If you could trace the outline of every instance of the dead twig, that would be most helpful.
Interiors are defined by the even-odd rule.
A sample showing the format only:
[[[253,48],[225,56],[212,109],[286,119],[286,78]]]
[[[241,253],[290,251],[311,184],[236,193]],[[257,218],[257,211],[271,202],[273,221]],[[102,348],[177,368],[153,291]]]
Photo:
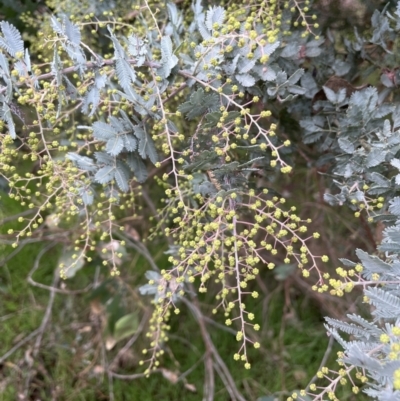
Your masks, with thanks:
[[[35,213],[37,212],[37,208],[32,208],[34,209],[29,209],[17,214],[10,216],[4,218],[0,220],[0,226],[10,221],[13,221],[18,219],[18,217],[23,217],[31,214],[35,212]]]
[[[320,364],[318,371],[319,371],[325,366],[330,354],[331,354],[333,346],[335,341],[333,336],[332,335],[329,339],[328,345]],[[306,387],[306,391],[308,391],[310,387],[318,378],[315,374],[314,376],[311,380],[307,385]]]
[[[8,351],[1,357],[0,358],[0,364],[4,363],[8,358],[10,356],[16,351],[40,333],[40,328],[38,328],[21,340],[13,347]]]
[[[197,299],[194,299],[192,302],[185,298],[181,300],[187,305],[194,315],[199,325],[202,336],[206,346],[205,362],[206,376],[204,390],[203,401],[208,400],[213,401],[215,389],[214,386],[214,370],[218,373],[233,401],[247,401],[238,390],[234,381],[226,365],[219,354],[213,342],[207,329],[206,329],[204,317],[197,304]]]
[[[33,267],[29,273],[27,279],[28,283],[36,287],[50,291],[52,293],[56,293],[72,295],[85,293],[92,288],[92,283],[83,289],[79,290],[68,290],[56,288],[55,286],[49,286],[35,281],[32,277],[33,275],[39,267],[41,259],[46,252],[58,243],[52,242],[42,249],[37,256],[34,263]],[[56,270],[54,274],[58,276],[58,271]],[[58,283],[58,279],[57,281],[56,285]]]
[[[203,316],[198,307],[188,300],[184,298],[182,299],[193,313],[199,325],[202,337],[205,344],[206,350],[204,357],[205,373],[204,390],[203,397],[203,401],[213,401],[215,392],[215,381],[213,363],[212,341],[208,332],[206,328]]]
[[[57,284],[60,279],[58,274],[55,270],[52,285],[52,290],[51,290],[49,299],[45,314],[42,320],[42,322],[39,328],[40,331],[38,336],[36,339],[35,344],[33,350],[33,356],[35,357],[37,356],[46,327],[51,317],[52,308],[54,304],[55,297],[56,291],[55,292],[56,286]]]
[[[159,269],[157,265],[154,261],[152,257],[147,249],[142,243],[138,241],[134,241],[124,234],[118,231],[113,232],[113,233],[116,237],[125,241],[126,245],[134,249],[143,256],[145,257],[145,258],[149,263],[153,270],[158,271],[159,271]]]
[[[32,355],[35,361],[39,352],[44,333],[47,326],[50,320],[56,292],[55,293],[56,286],[60,278],[56,269],[54,272],[53,279],[51,287],[52,289],[50,293],[49,299],[44,316],[43,317],[40,327],[38,329],[38,334],[33,348]],[[27,398],[29,393],[29,388],[32,377],[32,370],[29,370],[27,377],[25,381],[25,398]],[[51,248],[50,246],[43,249],[47,250]],[[43,252],[41,256],[45,253]]]
[[[148,376],[143,373],[128,375],[118,374],[114,372],[110,372],[110,373],[112,376],[113,377],[124,380],[133,380],[146,377]],[[152,375],[154,373],[162,373],[162,369],[156,369],[151,371]]]

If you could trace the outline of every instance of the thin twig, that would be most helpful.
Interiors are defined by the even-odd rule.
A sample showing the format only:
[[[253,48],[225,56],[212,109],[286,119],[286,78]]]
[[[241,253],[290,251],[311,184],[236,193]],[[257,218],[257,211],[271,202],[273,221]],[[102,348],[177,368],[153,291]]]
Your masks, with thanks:
[[[238,332],[233,329],[217,322],[214,320],[208,317],[203,315],[203,319],[204,319],[206,323],[210,324],[220,329],[236,336],[237,333]]]
[[[50,286],[34,281],[32,277],[33,275],[39,267],[40,261],[43,256],[46,252],[58,243],[52,242],[42,249],[38,254],[35,260],[33,267],[29,273],[27,279],[28,283],[33,286],[47,290],[51,292],[70,295],[81,294],[87,292],[92,287],[92,283],[83,289],[79,290],[66,290],[57,288],[54,286]],[[56,269],[55,274],[58,275],[58,271]]]
[[[110,371],[110,373],[113,377],[124,380],[133,380],[147,377],[147,375],[143,373],[128,375],[119,374]],[[162,372],[162,369],[155,369],[151,371],[151,374],[155,373],[159,373]]]
[[[318,371],[319,371],[325,366],[330,354],[331,354],[334,343],[334,341],[335,341],[333,336],[332,335],[329,339],[328,345],[320,364]],[[318,378],[315,374],[314,376],[311,381],[310,381],[306,387],[306,391],[308,391],[310,387]]]
[[[58,273],[55,270],[52,285],[51,287],[52,289],[50,293],[48,304],[41,324],[39,328],[40,332],[37,338],[36,339],[33,351],[33,356],[36,357],[38,353],[45,330],[48,323],[51,317],[52,308],[54,303],[56,293],[55,288],[60,278]]]
[[[189,348],[198,355],[201,354],[200,350],[196,347],[191,338],[186,338],[170,333],[168,334],[168,338],[173,339],[180,342]]]
[[[134,249],[143,256],[144,256],[151,266],[153,270],[158,271],[160,270],[151,255],[147,249],[142,243],[138,241],[134,241],[124,234],[119,231],[116,231],[112,233],[116,237],[125,241],[126,245]]]
[[[203,316],[198,307],[191,302],[185,298],[181,298],[186,304],[195,316],[200,328],[201,334],[206,348],[206,352],[204,357],[205,375],[203,401],[213,401],[215,392],[215,381],[213,363],[213,345],[209,333],[206,328]]]
[[[180,85],[180,87],[176,89],[173,93],[169,95],[165,101],[166,102],[168,102],[170,100],[176,95],[180,92],[185,88],[187,87],[187,83],[185,81],[184,83]]]
[[[234,381],[229,371],[229,370],[223,360],[220,356],[214,345],[213,346],[213,352],[215,360],[216,363],[219,368],[217,371],[219,374],[222,380],[224,381],[223,377],[225,377],[226,383],[226,387],[228,391],[232,396],[232,400],[245,401],[247,401],[246,400],[238,390]],[[220,372],[222,372],[222,376],[221,374]]]
[[[24,211],[14,215],[6,217],[1,220],[0,221],[0,226],[10,221],[16,220],[19,217],[23,217],[27,215],[34,213],[32,212],[37,212],[37,208],[32,208],[34,209],[28,209]]]
[[[147,204],[155,217],[156,217],[159,222],[160,222],[160,219],[157,217],[158,215],[157,209],[153,201],[147,192],[143,188],[142,190],[142,195]],[[171,237],[167,235],[166,239],[169,245],[173,245],[173,241]],[[164,233],[165,227],[164,221],[161,221],[161,229]]]
[[[145,325],[148,320],[150,314],[148,310],[143,316],[136,332],[126,344],[119,350],[117,354],[109,365],[109,369],[112,370],[115,366],[120,358],[136,341],[143,330],[143,329]]]
[[[179,376],[177,382],[182,381],[184,379],[204,360],[205,356],[205,353],[198,361],[194,363],[194,365]]]
[[[231,396],[232,400],[247,401],[238,390],[228,368],[219,354],[213,342],[212,341],[208,331],[205,328],[204,322],[204,318],[199,308],[196,304],[198,299],[195,299],[193,303],[185,298],[182,298],[183,302],[189,307],[194,314],[202,330],[202,327],[204,331],[202,331],[203,339],[207,345],[208,344],[210,348],[212,358],[215,360],[212,367],[219,366],[216,369],[217,372],[226,385],[227,390]],[[212,401],[215,398],[211,398]]]
[[[4,363],[5,360],[21,347],[31,340],[33,338],[40,333],[40,327],[32,332],[20,341],[13,347],[8,351],[1,357],[0,358],[0,364]]]
[[[23,249],[26,244],[19,244],[19,246],[6,256],[0,261],[0,266],[3,266]]]
[[[111,372],[109,371],[107,371],[108,379],[108,383],[109,397],[109,401],[113,401],[115,400],[113,388],[113,376]]]
[[[235,401],[236,400],[235,395],[228,382],[220,366],[215,361],[214,364],[214,368],[218,374],[230,396],[231,400]]]
[[[0,322],[3,322],[17,315],[25,312],[29,310],[29,308],[24,308],[16,312],[12,313],[10,313],[6,315],[0,317]]]
[[[47,326],[50,320],[56,292],[54,291],[57,284],[60,278],[57,272],[58,271],[54,271],[52,284],[51,288],[53,289],[50,293],[49,299],[44,316],[43,317],[40,327],[38,328],[39,332],[34,345],[32,353],[33,359],[36,360],[38,355],[44,333]],[[27,398],[29,393],[29,387],[32,377],[33,371],[30,369],[26,378],[25,383],[25,398]],[[47,250],[51,248],[46,246]]]

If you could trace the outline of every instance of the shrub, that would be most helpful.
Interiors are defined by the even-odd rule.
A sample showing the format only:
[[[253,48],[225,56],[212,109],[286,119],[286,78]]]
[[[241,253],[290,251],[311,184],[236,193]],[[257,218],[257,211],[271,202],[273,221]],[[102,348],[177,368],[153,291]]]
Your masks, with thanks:
[[[196,289],[200,294],[211,290],[216,300],[212,313],[223,312],[226,325],[235,327],[238,346],[233,359],[242,361],[246,369],[251,368],[247,347],[260,347],[251,334],[260,328],[256,315],[245,306],[246,298],[260,296],[251,283],[262,269],[274,269],[273,255],[279,255],[285,264],[297,266],[305,278],[310,277],[314,291],[340,296],[359,285],[365,290],[365,301],[374,306],[374,323],[352,314],[352,324],[328,318],[327,327],[345,348],[339,362],[345,366],[328,385],[312,385],[298,395],[335,399],[336,384],[353,380],[350,372],[356,370],[356,379],[372,382],[367,394],[380,399],[397,399],[398,380],[398,287],[397,270],[399,199],[396,195],[399,183],[399,129],[397,35],[400,25],[400,8],[373,13],[371,33],[356,33],[340,42],[331,35],[322,38],[318,21],[309,2],[255,1],[243,7],[214,5],[204,8],[199,0],[190,6],[144,2],[133,5],[129,24],[102,5],[84,15],[63,8],[63,14],[42,19],[37,42],[28,50],[19,31],[6,20],[0,23],[1,120],[0,172],[8,187],[8,196],[32,212],[19,217],[19,225],[9,231],[7,239],[15,249],[32,239],[45,242],[48,229],[61,228],[67,235],[58,240],[68,244],[68,252],[58,267],[61,278],[68,279],[86,264],[100,263],[109,269],[111,276],[119,276],[125,254],[127,219],[142,217],[150,231],[144,240],[145,244],[168,242],[169,269],[147,271],[148,283],[140,288],[142,295],[152,295],[153,312],[148,331],[149,342],[141,362],[146,376],[158,368],[168,334],[170,313],[180,314],[179,306]],[[358,249],[359,264],[344,259],[335,279],[322,267],[329,257],[314,254],[309,246],[320,234],[307,232],[310,219],[300,219],[295,207],[285,207],[285,198],[275,192],[272,183],[292,173],[299,148],[305,145],[312,164],[325,167],[338,191],[324,196],[329,205],[348,205],[357,217],[366,215],[369,222],[382,221],[387,225],[378,258]],[[153,178],[160,189],[147,192],[145,183]],[[357,338],[346,343],[336,332],[341,330]],[[297,126],[293,134],[286,134],[289,120]],[[141,244],[134,240],[138,251],[146,252]],[[326,367],[317,376],[327,376]]]

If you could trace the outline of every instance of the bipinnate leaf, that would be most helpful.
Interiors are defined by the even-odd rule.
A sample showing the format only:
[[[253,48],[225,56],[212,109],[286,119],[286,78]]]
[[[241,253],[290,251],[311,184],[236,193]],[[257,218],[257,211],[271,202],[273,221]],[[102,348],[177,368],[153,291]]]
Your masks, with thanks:
[[[154,143],[151,137],[147,134],[143,125],[135,125],[134,128],[134,133],[137,139],[139,140],[138,151],[140,155],[143,159],[149,158],[154,164],[158,161],[158,156],[155,147]]]
[[[72,161],[81,169],[87,171],[94,171],[98,170],[96,165],[92,159],[86,156],[84,156],[74,153],[70,152],[67,154],[67,158]]]
[[[136,150],[137,148],[137,141],[135,137],[133,135],[129,134],[125,134],[123,137],[124,146],[127,151],[132,152]]]
[[[205,24],[208,30],[212,32],[214,24],[216,24],[220,27],[223,23],[225,18],[225,11],[223,7],[219,6],[213,6],[207,11],[206,16]]]
[[[110,139],[115,136],[115,130],[111,125],[101,121],[97,121],[92,124],[93,129],[93,136],[97,139],[106,140]]]
[[[106,152],[113,156],[116,156],[121,153],[122,149],[123,151],[124,143],[123,139],[120,135],[116,135],[108,140],[106,146]]]
[[[85,205],[89,205],[93,204],[94,197],[94,193],[92,188],[89,186],[90,187],[84,186],[83,186],[79,188],[79,195],[80,195],[82,200]]]
[[[96,182],[100,183],[101,184],[106,184],[111,181],[114,177],[114,173],[115,167],[111,165],[107,165],[99,169],[96,173],[94,178]]]
[[[124,59],[120,58],[116,60],[116,71],[119,82],[122,87],[122,88],[126,89],[130,87],[131,83],[135,81],[136,77],[136,73],[132,65]]]
[[[207,111],[211,111],[216,110],[219,104],[219,98],[217,94],[213,93],[205,93],[202,88],[191,94],[189,101],[186,102],[180,105],[178,109],[181,112],[187,115],[187,118],[190,120],[207,112]]]
[[[24,53],[24,44],[20,33],[16,27],[6,21],[1,21],[0,26],[3,36],[3,38],[0,37],[0,47],[7,51],[11,56],[15,57],[17,53]]]
[[[3,104],[2,110],[0,110],[0,118],[7,123],[8,131],[8,132],[12,139],[16,139],[17,136],[15,126],[10,107],[9,106],[5,101]]]
[[[123,192],[128,192],[129,188],[129,179],[131,175],[128,167],[123,161],[117,160],[117,165],[115,169],[114,177],[120,190]]]
[[[95,152],[95,154],[94,154],[96,159],[99,164],[114,165],[115,163],[115,157],[113,157],[110,155],[104,152]]]
[[[128,177],[125,172],[123,168],[117,164],[117,167],[116,167],[114,176],[115,180],[116,181],[119,188],[122,192],[127,192],[129,189]]]
[[[129,153],[127,156],[126,162],[131,170],[132,170],[138,182],[143,182],[147,179],[148,175],[148,173],[145,165],[140,157],[135,153]]]
[[[251,87],[255,85],[255,79],[252,75],[248,74],[236,74],[235,77],[240,84],[245,87]]]
[[[173,54],[171,37],[167,36],[163,36],[161,40],[161,51],[162,57],[161,61],[162,65],[161,71],[160,73],[163,78],[168,78],[172,70],[178,62],[178,58]]]
[[[148,134],[144,134],[139,140],[139,144],[138,149],[140,156],[144,159],[149,158],[153,164],[157,163],[158,159],[158,156],[155,148],[154,143],[150,136]]]
[[[81,41],[81,36],[80,31],[78,26],[71,22],[67,16],[64,16],[65,34],[70,42],[74,44],[75,45],[79,46]]]
[[[301,78],[304,74],[304,69],[297,69],[288,79],[288,85],[293,85],[297,83]]]

